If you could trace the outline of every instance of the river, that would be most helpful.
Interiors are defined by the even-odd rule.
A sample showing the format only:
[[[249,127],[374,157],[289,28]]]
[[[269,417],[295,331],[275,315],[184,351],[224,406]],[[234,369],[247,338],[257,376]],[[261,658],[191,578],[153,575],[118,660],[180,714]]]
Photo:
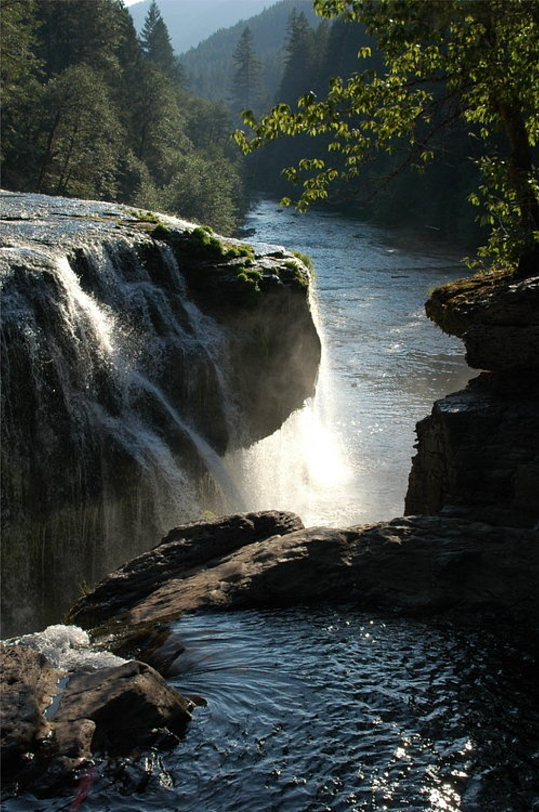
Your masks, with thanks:
[[[539,809],[539,704],[536,656],[527,642],[508,639],[482,627],[368,615],[349,608],[300,607],[290,610],[209,613],[184,617],[174,625],[187,649],[176,662],[172,681],[182,693],[203,697],[183,741],[164,751],[143,752],[129,758],[98,761],[97,770],[88,774],[84,802],[73,793],[37,801],[31,794],[5,799],[5,812],[54,812],[74,808],[99,812],[348,812],[529,812]],[[424,243],[326,213],[312,212],[303,217],[262,199],[244,223],[249,241],[281,244],[310,256],[316,269],[316,310],[324,340],[324,356],[317,395],[304,411],[292,416],[280,432],[249,450],[225,459],[231,476],[242,489],[248,509],[287,508],[297,511],[307,524],[347,525],[386,519],[402,514],[416,421],[429,413],[435,399],[463,387],[472,373],[464,364],[461,343],[443,334],[424,317],[423,304],[430,289],[462,273],[457,254],[428,235]]]
[[[466,273],[458,253],[426,231],[424,240],[404,234],[399,235],[331,213],[312,211],[303,216],[270,200],[261,200],[250,213],[244,226],[249,241],[281,244],[310,257],[314,266],[318,324],[323,337],[323,360],[316,400],[303,413],[294,415],[280,432],[243,455],[243,468],[235,472],[246,492],[250,509],[285,508],[297,511],[306,524],[349,525],[385,520],[402,515],[415,438],[415,423],[430,413],[434,401],[462,388],[474,373],[465,365],[462,342],[444,334],[426,318],[423,305],[431,289]]]

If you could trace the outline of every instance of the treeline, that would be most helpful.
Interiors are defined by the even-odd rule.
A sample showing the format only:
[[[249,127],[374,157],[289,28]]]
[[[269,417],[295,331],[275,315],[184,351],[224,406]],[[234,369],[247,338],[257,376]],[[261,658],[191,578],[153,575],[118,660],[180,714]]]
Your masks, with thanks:
[[[246,28],[250,31],[257,60],[261,65],[261,100],[266,107],[273,105],[283,74],[283,66],[284,46],[288,21],[293,11],[302,11],[312,26],[316,27],[320,22],[315,13],[311,3],[304,0],[280,0],[247,20],[243,20],[228,28],[218,30],[195,47],[181,54],[181,60],[185,70],[187,87],[196,95],[208,100],[229,102],[231,97],[231,77],[234,71],[232,56]]]
[[[388,226],[407,226],[437,229],[445,236],[462,244],[475,245],[480,238],[480,230],[474,218],[474,212],[467,199],[478,183],[477,168],[469,157],[473,149],[466,129],[462,125],[440,130],[439,136],[430,143],[437,159],[421,174],[410,166],[409,151],[401,151],[397,142],[393,154],[380,156],[361,169],[356,181],[348,182],[332,192],[332,205],[348,214],[371,219]],[[294,10],[289,17],[284,48],[284,65],[282,77],[272,104],[288,104],[295,111],[299,97],[315,100],[326,96],[331,82],[340,76],[343,81],[359,70],[358,52],[371,49],[371,58],[362,60],[361,70],[383,69],[382,59],[361,24],[340,19],[312,26],[304,13]],[[298,196],[283,170],[325,153],[333,135],[317,134],[312,137],[306,134],[277,139],[249,157],[249,182],[254,188],[281,196]],[[250,97],[255,102],[250,107],[259,120],[261,108],[257,103],[256,86],[261,77],[251,70],[254,77],[249,93],[243,88],[244,98]],[[340,168],[339,155],[333,154],[333,166]],[[256,52],[250,55],[250,61],[256,60]]]
[[[12,190],[112,200],[171,212],[212,225],[218,231],[231,232],[245,207],[245,189],[242,177],[242,159],[230,141],[231,123],[227,107],[195,98],[185,87],[182,68],[172,50],[169,35],[155,1],[151,6],[139,38],[122,0],[2,0],[1,71],[3,89],[2,130],[2,186]]]

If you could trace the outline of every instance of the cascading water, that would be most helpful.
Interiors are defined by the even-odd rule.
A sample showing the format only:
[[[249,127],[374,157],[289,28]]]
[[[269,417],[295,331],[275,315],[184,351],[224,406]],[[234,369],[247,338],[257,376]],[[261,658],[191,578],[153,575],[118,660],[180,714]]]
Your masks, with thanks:
[[[245,501],[251,510],[269,510],[277,508],[298,513],[306,526],[324,525],[336,526],[347,512],[347,503],[354,498],[352,483],[353,476],[344,436],[337,430],[334,412],[335,406],[333,395],[336,384],[315,290],[311,288],[310,297],[311,311],[319,334],[322,338],[322,354],[315,396],[307,401],[304,408],[293,413],[277,432],[249,447],[237,449],[226,456],[225,461],[235,480],[241,482]]]
[[[4,509],[3,588],[5,630],[24,630],[57,617],[77,595],[82,579],[92,580],[153,543],[177,522],[198,519],[207,511],[220,513],[242,508],[241,497],[215,448],[224,447],[239,434],[239,410],[233,400],[227,373],[227,337],[223,328],[204,314],[188,298],[183,277],[169,248],[161,247],[157,272],[166,279],[166,291],[143,266],[132,244],[120,239],[112,245],[80,246],[70,259],[49,249],[34,251],[6,248],[3,253],[3,345],[7,349],[4,370]]]

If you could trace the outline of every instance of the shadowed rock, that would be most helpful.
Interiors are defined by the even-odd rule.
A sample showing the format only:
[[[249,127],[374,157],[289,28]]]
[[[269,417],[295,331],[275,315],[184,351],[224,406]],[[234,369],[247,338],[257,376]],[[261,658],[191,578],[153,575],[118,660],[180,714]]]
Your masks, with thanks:
[[[121,617],[121,628],[150,628],[158,622],[167,622],[185,612],[208,608],[219,609],[286,606],[327,602],[356,604],[357,608],[410,613],[432,613],[451,610],[464,613],[485,609],[521,618],[534,617],[539,607],[536,585],[539,580],[539,533],[528,530],[494,526],[455,518],[418,516],[396,519],[390,522],[345,529],[309,528],[250,543],[220,558],[198,564],[180,574],[174,569],[161,573],[160,585],[134,599],[140,559],[132,562],[132,607]],[[89,596],[90,605],[95,605],[95,596]]]
[[[507,376],[502,379],[496,375],[485,373],[470,383],[466,390],[452,394],[434,404],[431,415],[417,424],[418,452],[413,460],[405,506],[406,513],[445,513],[502,525],[533,527],[539,522],[539,383],[516,376]]]
[[[24,645],[1,645],[0,650],[2,665],[1,687],[2,709],[2,757],[3,779],[6,785],[15,780],[21,786],[29,785],[39,793],[64,784],[75,776],[76,771],[87,763],[96,751],[131,752],[133,748],[154,743],[159,729],[168,731],[168,735],[181,733],[190,719],[190,703],[167,684],[163,677],[147,664],[134,661],[89,672],[68,672],[53,668],[43,655]]]
[[[460,280],[435,290],[426,305],[426,314],[447,333],[461,337],[465,343],[467,361],[473,368],[488,370],[472,381],[464,391],[455,393],[435,403],[431,414],[417,425],[417,454],[413,461],[405,507],[407,513],[443,513],[502,525],[534,527],[539,525],[539,277],[517,280],[511,274],[492,274]]]
[[[125,564],[102,581],[93,592],[81,598],[70,612],[70,621],[87,626],[94,625],[129,609],[147,595],[155,591],[164,583],[173,578],[185,577],[187,573],[202,565],[208,566],[241,547],[270,537],[283,535],[302,529],[304,524],[295,514],[275,511],[257,513],[237,514],[209,521],[201,521],[179,526],[170,531],[157,547]]]

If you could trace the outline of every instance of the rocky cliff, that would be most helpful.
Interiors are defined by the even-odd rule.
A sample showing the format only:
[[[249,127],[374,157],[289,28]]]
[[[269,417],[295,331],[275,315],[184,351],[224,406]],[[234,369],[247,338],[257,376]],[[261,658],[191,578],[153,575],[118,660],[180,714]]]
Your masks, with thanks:
[[[464,391],[453,394],[435,404],[431,415],[418,424],[417,454],[413,461],[405,507],[407,513],[442,514],[477,519],[499,525],[534,527],[539,521],[539,276],[519,281],[508,275],[492,274],[459,281],[436,290],[426,305],[427,314],[445,331],[462,338],[466,347],[466,359],[470,366],[483,371]]]
[[[42,618],[56,619],[80,591],[81,581],[94,581],[129,556],[146,549],[175,522],[199,518],[205,511],[241,510],[241,497],[219,460],[226,451],[270,434],[314,392],[321,346],[309,309],[309,270],[291,254],[279,248],[260,249],[218,236],[194,224],[113,204],[2,193],[3,238],[0,247],[2,298],[2,503],[4,632],[32,630],[36,603]]]

